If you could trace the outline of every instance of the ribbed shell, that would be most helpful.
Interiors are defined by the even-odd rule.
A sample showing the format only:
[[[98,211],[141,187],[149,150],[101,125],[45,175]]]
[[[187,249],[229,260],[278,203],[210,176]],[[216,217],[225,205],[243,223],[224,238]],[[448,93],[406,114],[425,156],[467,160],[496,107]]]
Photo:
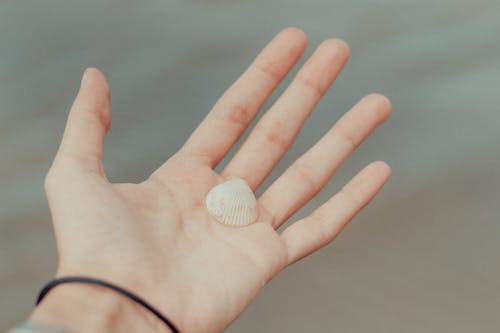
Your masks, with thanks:
[[[216,186],[209,191],[206,197],[206,207],[209,213],[221,223],[230,226],[239,227],[248,225],[255,221],[257,217],[257,202],[254,193],[243,179],[236,178],[227,181]]]

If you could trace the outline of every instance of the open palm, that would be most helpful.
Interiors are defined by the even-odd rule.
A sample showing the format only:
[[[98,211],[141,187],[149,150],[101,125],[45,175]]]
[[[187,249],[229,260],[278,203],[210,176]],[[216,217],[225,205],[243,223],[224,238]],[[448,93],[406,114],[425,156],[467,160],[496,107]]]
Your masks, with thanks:
[[[375,162],[366,167],[339,192],[309,216],[292,224],[280,234],[276,230],[321,189],[344,160],[390,114],[391,105],[385,97],[375,94],[365,97],[338,121],[322,139],[287,169],[258,199],[259,219],[247,227],[236,228],[222,225],[210,216],[205,207],[205,196],[212,187],[228,179],[236,177],[246,180],[253,190],[259,186],[292,144],[302,125],[338,74],[348,58],[349,50],[344,42],[334,39],[323,42],[309,59],[283,94],[260,120],[234,157],[218,175],[214,169],[243,133],[268,97],[301,56],[306,44],[305,34],[296,28],[288,28],[279,33],[263,50],[239,79],[228,89],[182,148],[141,184],[112,184],[107,181],[102,166],[102,144],[111,120],[108,86],[103,75],[97,69],[88,69],[83,77],[80,91],[71,110],[61,146],[46,180],[46,188],[54,222],[60,258],[58,275],[88,275],[109,280],[135,291],[169,315],[183,332],[214,332],[223,330],[242,312],[264,285],[284,268],[332,241],[346,223],[371,200],[390,175],[390,168],[384,162]]]

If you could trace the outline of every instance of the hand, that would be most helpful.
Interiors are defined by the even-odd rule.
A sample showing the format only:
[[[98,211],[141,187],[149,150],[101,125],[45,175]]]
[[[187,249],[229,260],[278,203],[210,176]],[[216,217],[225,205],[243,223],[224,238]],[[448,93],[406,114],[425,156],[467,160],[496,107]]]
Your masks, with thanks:
[[[112,184],[106,178],[102,165],[102,144],[111,121],[109,88],[103,75],[97,69],[89,69],[85,72],[78,95],[72,107],[60,148],[46,179],[46,190],[52,214],[59,255],[58,276],[87,275],[111,281],[135,292],[157,307],[185,332],[215,332],[223,330],[245,309],[264,285],[286,267],[331,242],[341,230],[375,195],[390,176],[390,168],[384,162],[375,162],[367,166],[338,193],[307,217],[292,224],[280,234],[276,230],[319,191],[348,156],[391,112],[390,102],[378,93],[365,97],[338,121],[328,133],[294,163],[258,198],[259,221],[242,228],[227,227],[215,221],[206,211],[204,201],[207,191],[230,177],[244,178],[255,191],[292,144],[305,120],[341,70],[349,55],[349,48],[343,41],[333,39],[324,41],[301,69],[291,84],[259,122],[234,157],[218,175],[214,169],[242,134],[276,86],[291,69],[305,49],[306,37],[299,29],[289,28],[279,33],[254,60],[250,66],[223,95],[181,149],[143,182],[138,184]]]

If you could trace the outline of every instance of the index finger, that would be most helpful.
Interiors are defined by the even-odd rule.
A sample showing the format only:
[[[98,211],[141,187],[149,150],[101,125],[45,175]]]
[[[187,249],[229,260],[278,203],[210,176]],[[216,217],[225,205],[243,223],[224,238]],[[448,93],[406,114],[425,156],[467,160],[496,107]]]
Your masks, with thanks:
[[[260,53],[248,68],[227,91],[223,94],[203,121],[192,134],[186,143],[181,149],[181,151],[201,158],[212,167],[216,166],[242,134],[256,115],[265,101],[298,60],[306,47],[307,39],[305,33],[296,28],[288,28],[281,31]]]

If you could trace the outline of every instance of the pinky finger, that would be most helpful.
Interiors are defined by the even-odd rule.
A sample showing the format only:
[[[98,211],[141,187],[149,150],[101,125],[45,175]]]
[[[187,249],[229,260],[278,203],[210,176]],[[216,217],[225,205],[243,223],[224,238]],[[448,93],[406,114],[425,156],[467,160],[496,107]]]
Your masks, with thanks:
[[[284,231],[281,236],[288,250],[288,264],[292,264],[328,244],[338,235],[346,224],[362,209],[371,201],[389,178],[391,173],[390,167],[385,162],[373,162],[357,174],[343,189],[305,218],[294,223],[286,229]]]

